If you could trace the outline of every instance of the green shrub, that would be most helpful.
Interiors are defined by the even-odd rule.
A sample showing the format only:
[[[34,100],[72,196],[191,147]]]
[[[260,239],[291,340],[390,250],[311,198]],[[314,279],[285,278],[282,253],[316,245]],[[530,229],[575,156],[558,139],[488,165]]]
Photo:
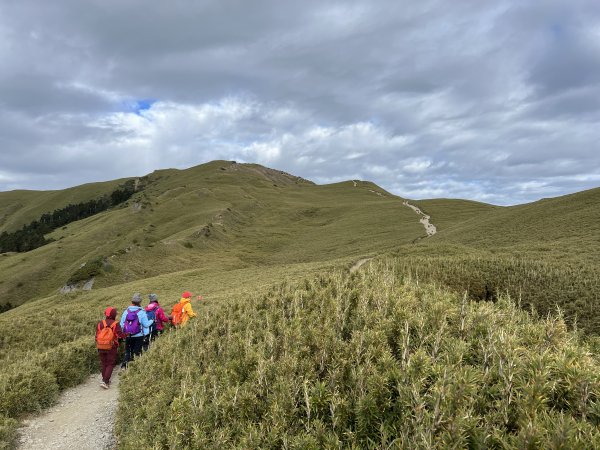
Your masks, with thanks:
[[[13,448],[17,437],[17,432],[18,422],[14,419],[10,418],[0,415],[0,450],[7,450]]]
[[[81,338],[74,342],[66,343],[60,345],[50,350],[43,355],[41,359],[41,367],[53,375],[57,384],[61,390],[70,387],[75,386],[84,381],[88,375],[99,370],[97,351],[94,345],[94,341],[89,336]]]
[[[98,257],[86,262],[83,266],[79,268],[72,274],[67,282],[68,285],[73,285],[83,281],[86,281],[92,278],[101,274],[103,266],[103,257]]]
[[[58,395],[58,386],[53,375],[42,368],[28,362],[25,362],[20,365],[12,367],[8,371],[4,371],[0,376],[0,415],[12,417],[17,417],[24,413],[40,410],[51,405],[56,399]]]

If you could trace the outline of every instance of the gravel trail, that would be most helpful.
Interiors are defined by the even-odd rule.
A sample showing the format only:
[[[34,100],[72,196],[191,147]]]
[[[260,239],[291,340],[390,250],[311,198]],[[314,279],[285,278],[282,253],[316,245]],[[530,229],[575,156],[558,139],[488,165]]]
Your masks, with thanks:
[[[112,377],[111,387],[107,390],[100,388],[100,375],[96,374],[89,377],[85,383],[64,391],[56,405],[40,414],[24,421],[24,427],[20,429],[20,433],[18,449],[25,450],[44,450],[48,449],[75,450],[105,450],[117,448],[113,431],[115,414],[117,409],[119,377],[116,369]]]
[[[431,217],[423,212],[417,207],[411,204],[407,201],[404,201],[403,204],[408,207],[412,209],[421,217],[420,220],[424,227],[427,235],[427,237],[435,235],[437,233],[437,229],[435,225],[430,222]]]

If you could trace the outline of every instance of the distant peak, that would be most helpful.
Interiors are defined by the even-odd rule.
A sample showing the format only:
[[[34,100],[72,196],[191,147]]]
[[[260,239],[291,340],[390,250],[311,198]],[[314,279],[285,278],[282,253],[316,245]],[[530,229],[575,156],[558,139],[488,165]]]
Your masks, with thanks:
[[[301,177],[290,174],[286,172],[266,167],[258,164],[244,163],[239,163],[232,161],[229,165],[222,167],[225,171],[232,172],[243,172],[256,174],[275,183],[284,184],[305,184],[314,185],[314,183]]]

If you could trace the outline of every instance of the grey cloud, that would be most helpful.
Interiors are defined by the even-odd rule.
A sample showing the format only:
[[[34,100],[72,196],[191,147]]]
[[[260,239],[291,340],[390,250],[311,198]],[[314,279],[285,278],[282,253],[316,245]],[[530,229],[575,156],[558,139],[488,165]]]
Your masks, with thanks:
[[[600,5],[592,0],[508,1],[495,2],[425,0],[409,7],[393,0],[279,2],[272,0],[183,1],[151,4],[137,0],[112,1],[26,0],[0,4],[0,56],[4,64],[0,77],[0,174],[36,174],[35,181],[24,175],[21,187],[62,187],[97,177],[123,176],[167,166],[183,167],[219,157],[260,162],[319,181],[366,177],[405,196],[460,196],[505,204],[592,187],[600,170],[600,158],[597,153],[600,86],[599,38]],[[128,110],[125,104],[140,99],[157,100],[145,116]],[[0,177],[0,190],[17,186],[6,177]]]

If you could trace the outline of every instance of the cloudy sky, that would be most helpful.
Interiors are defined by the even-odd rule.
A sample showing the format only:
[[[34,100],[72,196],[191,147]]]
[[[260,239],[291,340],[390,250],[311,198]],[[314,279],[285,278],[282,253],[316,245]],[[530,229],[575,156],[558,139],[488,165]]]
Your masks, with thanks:
[[[215,159],[255,162],[324,183],[350,179],[372,180],[391,192],[410,198],[457,197],[509,205],[600,186],[600,3],[596,0],[421,0],[417,2],[386,1],[182,0],[163,1],[135,0],[0,0],[0,190],[62,188],[86,182],[146,174],[158,168],[185,168]]]

